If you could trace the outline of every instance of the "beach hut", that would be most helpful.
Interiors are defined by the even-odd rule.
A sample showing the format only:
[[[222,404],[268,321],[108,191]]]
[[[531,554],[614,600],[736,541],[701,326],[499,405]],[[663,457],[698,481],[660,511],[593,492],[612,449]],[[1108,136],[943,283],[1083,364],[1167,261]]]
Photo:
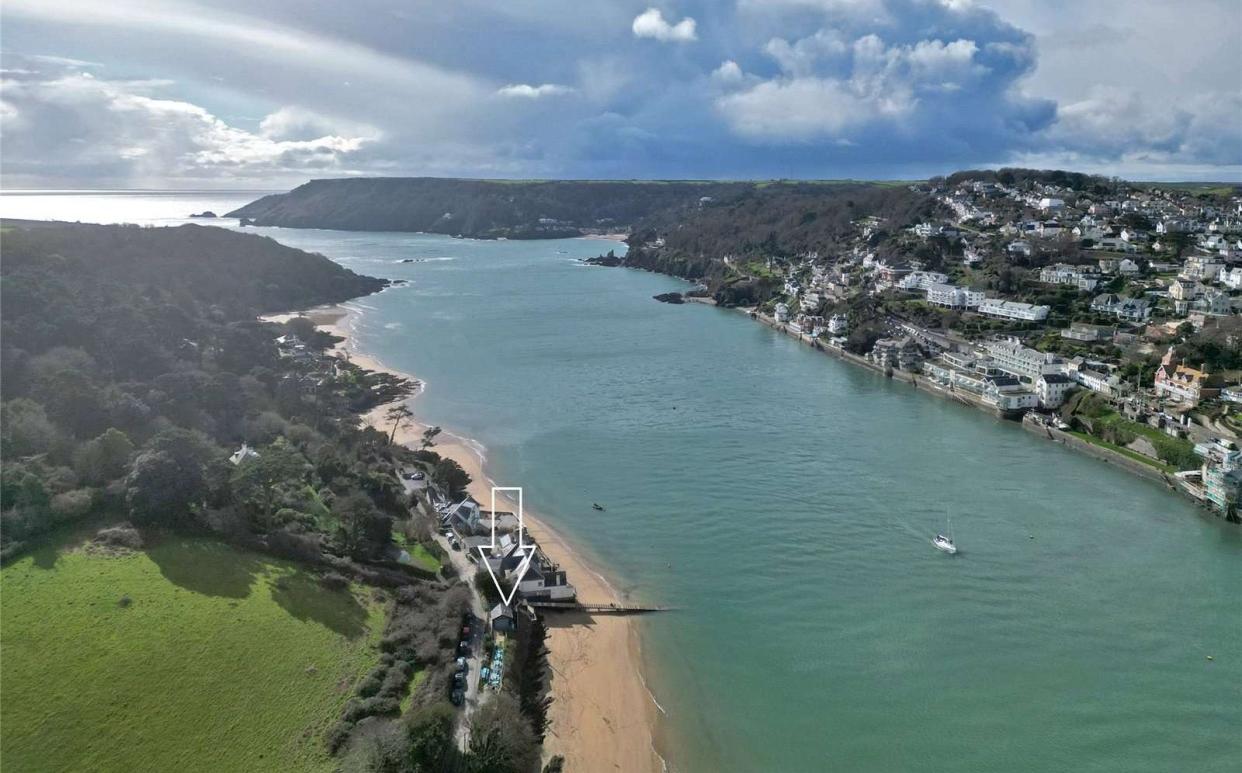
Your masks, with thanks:
[[[510,632],[514,630],[516,623],[516,619],[512,609],[509,605],[498,603],[491,611],[489,615],[489,622],[493,631],[500,632]]]

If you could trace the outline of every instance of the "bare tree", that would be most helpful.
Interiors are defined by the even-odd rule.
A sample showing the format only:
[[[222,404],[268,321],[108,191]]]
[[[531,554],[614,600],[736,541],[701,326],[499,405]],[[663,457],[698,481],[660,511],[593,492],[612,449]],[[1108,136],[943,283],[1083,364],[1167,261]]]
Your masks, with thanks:
[[[390,435],[390,443],[395,443],[395,437],[396,433],[401,426],[410,422],[413,418],[413,414],[404,402],[391,407],[387,412],[386,418],[394,423]]]

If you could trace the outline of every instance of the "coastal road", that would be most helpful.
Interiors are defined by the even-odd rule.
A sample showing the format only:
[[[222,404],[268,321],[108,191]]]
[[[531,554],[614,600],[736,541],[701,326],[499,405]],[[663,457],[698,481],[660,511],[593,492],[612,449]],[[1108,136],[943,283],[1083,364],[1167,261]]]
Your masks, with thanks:
[[[471,612],[476,622],[471,626],[470,651],[467,657],[468,669],[464,702],[455,731],[455,740],[460,751],[468,749],[470,721],[486,693],[480,693],[479,676],[482,663],[480,656],[484,628],[487,624],[487,611],[483,603],[482,596],[475,584],[476,567],[462,550],[453,550],[448,540],[441,532],[438,518],[433,509],[431,517],[433,537],[443,550],[456,573],[470,588]],[[408,496],[427,489],[427,480],[412,481],[398,476]],[[414,517],[424,517],[414,512]]]
[[[477,568],[467,557],[464,551],[452,549],[447,539],[438,530],[434,537],[444,550],[452,566],[460,578],[467,584],[471,591],[471,611],[477,622],[471,628],[471,649],[467,659],[469,669],[466,681],[467,685],[464,704],[455,733],[455,739],[460,750],[464,751],[468,748],[470,720],[488,694],[480,692],[478,685],[481,666],[480,652],[482,645],[482,632],[487,623],[487,611],[484,607],[481,594],[474,581]]]

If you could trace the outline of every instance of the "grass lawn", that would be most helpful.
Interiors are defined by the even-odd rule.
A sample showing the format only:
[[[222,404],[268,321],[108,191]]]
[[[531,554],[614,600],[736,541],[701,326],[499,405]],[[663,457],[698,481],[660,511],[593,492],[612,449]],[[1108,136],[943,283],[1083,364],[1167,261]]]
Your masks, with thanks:
[[[1071,431],[1067,433],[1072,435],[1095,445],[1112,450],[1133,459],[1144,463],[1170,474],[1177,472],[1174,467],[1136,452],[1130,449],[1110,443],[1094,436],[1078,431]]]
[[[442,565],[440,559],[430,551],[422,543],[406,538],[398,529],[393,532],[393,541],[400,547],[408,552],[413,565],[431,572],[438,572]]]
[[[369,591],[335,592],[325,590],[296,565],[240,551],[211,540],[172,537],[145,551],[113,557],[77,548],[45,548],[0,570],[0,668],[4,697],[0,710],[0,736],[5,770],[178,771],[332,770],[333,764],[324,751],[323,736],[350,695],[354,682],[375,664],[384,620],[383,605],[369,598]]]

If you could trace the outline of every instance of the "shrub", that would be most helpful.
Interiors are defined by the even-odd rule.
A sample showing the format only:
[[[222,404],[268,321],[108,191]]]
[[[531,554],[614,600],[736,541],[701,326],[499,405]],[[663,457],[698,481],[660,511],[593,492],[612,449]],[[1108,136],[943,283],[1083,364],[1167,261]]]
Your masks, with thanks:
[[[102,529],[95,534],[94,541],[99,544],[110,547],[137,550],[143,548],[143,539],[137,530],[127,524]]]
[[[323,575],[319,578],[319,584],[324,588],[328,590],[341,591],[348,589],[350,584],[348,579],[340,574],[335,572],[330,572]]]
[[[88,514],[94,505],[95,497],[94,492],[90,489],[76,489],[53,496],[50,503],[51,514],[55,521],[64,523],[77,520]]]

